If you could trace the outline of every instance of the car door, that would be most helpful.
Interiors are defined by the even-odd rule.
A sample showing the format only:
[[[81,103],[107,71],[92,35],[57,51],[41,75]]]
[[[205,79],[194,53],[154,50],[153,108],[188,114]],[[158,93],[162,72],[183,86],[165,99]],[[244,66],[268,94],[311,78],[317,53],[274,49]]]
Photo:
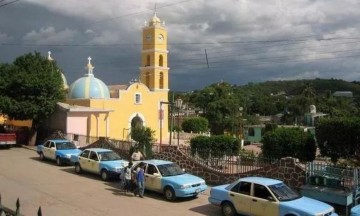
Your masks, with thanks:
[[[53,160],[57,159],[56,158],[56,153],[55,155],[56,151],[56,147],[54,142],[52,140],[51,142],[47,152],[48,156],[47,157]]]
[[[91,172],[96,174],[100,174],[100,169],[99,171],[100,163],[98,155],[95,151],[91,151],[89,157],[88,163],[87,165],[90,173]]]
[[[279,204],[273,196],[267,187],[263,185],[254,183],[253,186],[253,196],[251,200],[251,215],[258,216],[266,215],[271,216],[278,216],[279,214]]]
[[[249,182],[241,181],[233,187],[229,192],[229,197],[234,207],[238,213],[241,213],[249,215],[251,212],[250,206],[251,200],[252,197],[250,196],[251,192],[251,183]]]
[[[90,150],[84,150],[79,156],[78,158],[80,166],[81,166],[82,170],[87,171],[89,171],[88,165],[89,163],[89,158]]]
[[[47,141],[44,145],[42,149],[42,153],[45,158],[48,158],[49,156],[48,157],[49,153],[47,152],[49,152],[51,141]]]
[[[146,189],[154,191],[161,191],[161,178],[162,178],[159,171],[155,165],[151,164],[147,164],[147,166],[145,172],[145,185]]]

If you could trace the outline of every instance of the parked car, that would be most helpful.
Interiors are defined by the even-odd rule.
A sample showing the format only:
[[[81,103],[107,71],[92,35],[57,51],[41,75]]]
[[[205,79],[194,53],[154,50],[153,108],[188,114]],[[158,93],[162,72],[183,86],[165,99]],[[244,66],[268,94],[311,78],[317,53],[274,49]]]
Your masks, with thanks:
[[[171,201],[176,199],[178,197],[196,197],[200,193],[206,190],[207,186],[204,179],[187,173],[176,164],[170,161],[160,160],[146,160],[142,161],[138,161],[133,164],[132,170],[136,170],[142,162],[145,166],[145,189],[161,193],[163,193],[166,199]]]
[[[102,180],[106,181],[111,178],[115,178],[119,179],[122,169],[126,166],[128,166],[128,161],[124,160],[117,154],[111,150],[102,148],[89,148],[84,150],[78,155],[71,155],[71,162],[75,167],[75,172],[79,174],[83,171],[101,175]]]
[[[230,184],[222,185],[214,187],[210,190],[210,195],[208,199],[210,203],[221,207],[224,216],[233,216],[239,214],[249,215],[278,216],[339,216],[334,211],[333,207],[323,202],[306,197],[301,196],[281,181],[273,179],[260,177],[244,177]]]
[[[51,160],[55,160],[57,165],[70,164],[70,157],[73,155],[78,155],[81,151],[76,146],[76,145],[68,140],[64,139],[55,139],[53,140],[48,140],[42,145],[38,145],[37,148],[37,152],[39,155],[41,160],[49,159]]]

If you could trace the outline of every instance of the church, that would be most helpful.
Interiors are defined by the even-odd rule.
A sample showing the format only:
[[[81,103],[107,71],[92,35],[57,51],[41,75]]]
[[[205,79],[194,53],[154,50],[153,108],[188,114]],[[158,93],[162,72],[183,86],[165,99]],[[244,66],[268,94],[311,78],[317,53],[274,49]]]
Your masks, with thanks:
[[[110,85],[109,86],[95,76],[94,66],[91,62],[91,57],[88,58],[88,63],[86,67],[87,72],[84,77],[79,78],[68,87],[68,98],[62,103],[58,103],[56,110],[52,117],[49,119],[48,126],[50,130],[60,130],[68,134],[72,134],[71,139],[76,141],[79,136],[86,137],[107,137],[111,139],[122,140],[130,140],[131,127],[139,124],[150,128],[155,132],[154,136],[155,142],[162,143],[167,142],[169,138],[168,119],[169,101],[168,103],[169,83],[168,50],[167,49],[167,31],[164,23],[157,16],[155,11],[153,16],[145,25],[142,29],[142,38],[141,61],[139,79],[133,81],[128,84]],[[63,76],[65,88],[67,88],[66,80]]]

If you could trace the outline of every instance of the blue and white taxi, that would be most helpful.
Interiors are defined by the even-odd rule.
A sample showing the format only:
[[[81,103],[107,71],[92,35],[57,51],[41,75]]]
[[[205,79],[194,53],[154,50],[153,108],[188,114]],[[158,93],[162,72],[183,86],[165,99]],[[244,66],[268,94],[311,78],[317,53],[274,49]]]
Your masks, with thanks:
[[[333,207],[323,202],[309,198],[301,196],[281,181],[273,179],[260,177],[244,177],[246,178],[241,178],[233,183],[214,187],[210,190],[210,196],[208,199],[210,203],[221,207],[223,215],[228,216],[234,216],[238,214],[250,215],[283,216],[339,216],[334,211]]]
[[[160,160],[145,160],[143,161],[139,161],[134,163],[132,169],[135,170],[139,167],[142,162],[145,166],[145,189],[161,193],[163,193],[167,200],[174,200],[178,197],[196,197],[200,193],[206,190],[207,186],[204,179],[187,173],[176,164],[170,161]]]
[[[118,179],[121,173],[123,168],[128,165],[128,161],[124,160],[117,154],[111,150],[102,148],[89,148],[84,150],[78,155],[73,155],[71,158],[71,163],[75,165],[75,172],[79,174],[83,171],[101,175],[102,180],[107,181],[112,177]]]
[[[51,160],[55,160],[57,165],[61,166],[63,164],[70,164],[70,159],[72,155],[77,155],[82,151],[78,149],[77,149],[76,145],[68,140],[64,139],[56,139],[52,140],[48,140],[42,145],[38,145],[37,148],[37,152],[39,155],[41,160],[49,159]]]

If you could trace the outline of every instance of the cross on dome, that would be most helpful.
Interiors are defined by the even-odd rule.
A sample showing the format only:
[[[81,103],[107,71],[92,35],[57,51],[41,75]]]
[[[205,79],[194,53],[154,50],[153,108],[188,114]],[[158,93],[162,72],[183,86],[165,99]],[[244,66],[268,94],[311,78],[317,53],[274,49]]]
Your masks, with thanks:
[[[51,61],[54,59],[51,57],[51,51],[48,51],[48,60]]]
[[[87,70],[88,68],[88,74],[86,75],[93,75],[93,71],[94,67],[92,66],[91,61],[92,60],[90,56],[88,58]]]
[[[149,26],[151,26],[160,25],[161,23],[160,19],[157,17],[157,6],[155,3],[154,15],[149,21]]]

